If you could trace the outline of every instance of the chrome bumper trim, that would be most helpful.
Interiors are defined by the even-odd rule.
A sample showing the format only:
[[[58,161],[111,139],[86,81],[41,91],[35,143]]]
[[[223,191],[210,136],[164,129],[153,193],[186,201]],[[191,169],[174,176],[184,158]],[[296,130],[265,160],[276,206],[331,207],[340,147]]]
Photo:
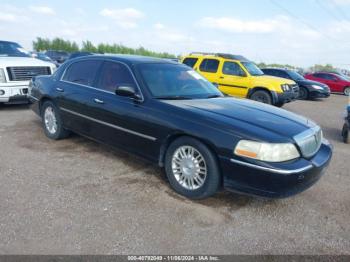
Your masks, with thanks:
[[[230,159],[231,162],[234,163],[257,169],[264,171],[280,174],[284,174],[285,175],[299,173],[306,171],[312,168],[314,166],[310,165],[302,168],[292,170],[278,169],[269,168],[241,161],[234,159]]]

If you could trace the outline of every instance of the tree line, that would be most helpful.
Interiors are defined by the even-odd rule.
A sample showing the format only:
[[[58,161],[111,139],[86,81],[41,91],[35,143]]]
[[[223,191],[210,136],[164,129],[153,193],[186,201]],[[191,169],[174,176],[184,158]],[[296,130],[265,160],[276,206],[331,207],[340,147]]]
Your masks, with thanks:
[[[55,38],[51,40],[46,38],[37,37],[33,42],[33,49],[38,52],[50,50],[57,50],[69,52],[75,52],[80,51],[105,54],[103,53],[120,54],[128,54],[148,56],[163,58],[176,58],[176,56],[172,54],[165,52],[156,52],[146,49],[143,47],[136,48],[132,48],[125,46],[121,44],[114,44],[102,43],[95,45],[90,41],[83,41],[80,46],[76,42],[62,39],[60,38]]]
[[[33,49],[36,51],[58,50],[62,51],[71,52],[83,51],[102,54],[106,53],[115,54],[130,54],[148,56],[163,58],[175,58],[178,56],[165,52],[156,52],[146,49],[143,47],[136,48],[132,48],[125,46],[121,44],[116,44],[100,43],[95,45],[90,41],[83,41],[80,46],[76,42],[62,39],[63,38],[56,38],[52,39],[37,37],[35,41],[33,41]],[[337,71],[337,69],[330,64],[322,65],[317,64],[307,69],[300,68],[287,64],[272,64],[260,63],[257,65],[261,68],[271,67],[278,68],[283,68],[295,70],[301,72],[312,71],[310,72],[321,71]]]

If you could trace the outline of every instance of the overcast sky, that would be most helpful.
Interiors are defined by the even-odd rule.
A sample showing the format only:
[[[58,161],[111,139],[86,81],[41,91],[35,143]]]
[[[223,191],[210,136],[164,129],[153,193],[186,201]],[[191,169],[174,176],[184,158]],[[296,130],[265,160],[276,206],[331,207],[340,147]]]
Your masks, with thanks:
[[[51,38],[58,37],[76,41],[89,40],[95,43],[105,42],[110,43],[120,43],[133,47],[143,46],[154,51],[163,51],[176,54],[181,54],[192,51],[225,52],[243,55],[255,61],[287,63],[299,66],[308,66],[318,63],[331,63],[339,67],[350,68],[350,0],[193,0],[127,0],[71,1],[66,0],[54,1],[38,1],[22,0],[14,1],[0,0],[0,39],[16,41],[28,49],[32,49],[31,42],[38,36]]]

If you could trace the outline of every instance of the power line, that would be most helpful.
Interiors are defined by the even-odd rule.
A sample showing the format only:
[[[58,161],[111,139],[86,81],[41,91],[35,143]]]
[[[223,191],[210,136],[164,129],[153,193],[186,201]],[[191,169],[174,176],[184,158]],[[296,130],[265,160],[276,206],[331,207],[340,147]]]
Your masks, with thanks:
[[[326,35],[316,27],[310,24],[303,19],[302,19],[296,15],[291,12],[286,8],[281,5],[274,0],[270,0],[271,3],[283,11],[288,14],[292,17],[299,21],[301,23],[313,30],[319,33],[325,38],[329,40],[333,43],[334,39],[333,39],[327,35]]]
[[[344,19],[348,21],[350,20],[350,18],[346,13],[345,11],[338,7],[338,6],[334,0],[332,0],[333,6]]]
[[[341,19],[336,15],[332,12],[330,12],[329,8],[327,8],[321,0],[315,0],[315,1],[323,11],[329,15],[331,17],[340,22],[343,22],[343,20]]]

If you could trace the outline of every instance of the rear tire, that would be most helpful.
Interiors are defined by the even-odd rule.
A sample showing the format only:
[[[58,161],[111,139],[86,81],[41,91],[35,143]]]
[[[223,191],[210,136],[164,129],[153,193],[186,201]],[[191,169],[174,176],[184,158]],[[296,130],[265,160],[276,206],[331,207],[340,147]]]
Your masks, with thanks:
[[[284,106],[286,104],[284,103],[280,103],[282,102],[275,104],[276,107],[280,107],[280,108]]]
[[[250,99],[256,101],[271,105],[272,104],[272,100],[271,96],[268,91],[262,90],[256,90],[250,97]]]
[[[299,92],[299,99],[303,100],[307,100],[309,98],[309,94],[307,89],[303,87],[300,87]]]
[[[344,95],[349,96],[350,96],[350,87],[345,87],[344,90]]]
[[[345,124],[344,124],[342,132],[343,140],[344,143],[349,144],[350,144],[350,136],[349,127]]]
[[[55,140],[66,138],[70,133],[69,131],[63,128],[63,123],[60,114],[59,110],[54,103],[50,101],[47,101],[42,105],[41,110],[42,122],[44,130],[45,133],[48,138]]]
[[[181,137],[173,142],[168,148],[165,159],[165,169],[167,177],[172,188],[179,194],[191,199],[203,199],[211,196],[215,194],[219,188],[221,183],[221,176],[216,157],[209,148],[198,140],[188,137]]]

